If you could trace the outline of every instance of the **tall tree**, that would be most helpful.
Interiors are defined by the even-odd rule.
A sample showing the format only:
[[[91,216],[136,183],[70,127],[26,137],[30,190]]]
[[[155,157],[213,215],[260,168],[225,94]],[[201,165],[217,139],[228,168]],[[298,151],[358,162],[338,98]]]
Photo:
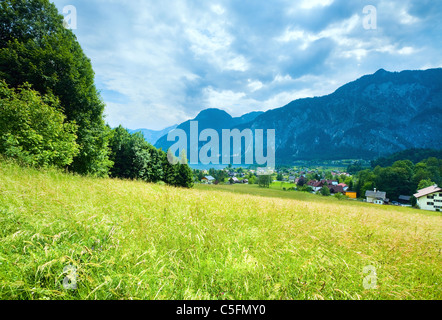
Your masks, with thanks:
[[[112,130],[112,136],[110,141],[111,153],[110,159],[115,163],[110,173],[113,177],[117,177],[131,179],[139,179],[148,182],[157,182],[164,179],[161,154],[159,150],[158,150],[147,142],[143,137],[141,133],[137,133],[131,134],[121,126],[120,126]]]
[[[180,160],[178,164],[176,164],[176,172],[177,170],[176,179],[176,186],[182,187],[185,188],[192,188],[193,186],[193,178],[192,171],[188,165],[187,162],[187,158],[185,150],[183,150],[180,156]]]
[[[258,174],[258,183],[259,187],[264,188],[270,188],[271,181],[273,176],[269,175],[260,174],[259,176]]]
[[[105,125],[103,117],[104,105],[94,84],[94,74],[90,61],[83,52],[73,32],[64,28],[63,23],[63,16],[59,14],[55,5],[46,0],[3,0],[0,4],[0,77],[13,87],[18,87],[26,82],[30,83],[34,89],[43,94],[53,93],[60,101],[60,109],[66,115],[67,121],[75,121],[78,126],[78,137],[77,141],[81,150],[70,167],[78,173],[106,176],[112,164],[108,157],[108,143],[110,132]]]

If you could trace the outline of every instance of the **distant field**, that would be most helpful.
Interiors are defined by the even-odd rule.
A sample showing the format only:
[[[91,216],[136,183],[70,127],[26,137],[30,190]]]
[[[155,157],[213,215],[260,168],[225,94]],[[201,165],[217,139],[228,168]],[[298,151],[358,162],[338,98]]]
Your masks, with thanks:
[[[436,215],[440,216],[440,213],[422,211],[415,209],[390,206],[380,206],[361,202],[363,201],[349,199],[339,200],[333,197],[325,197],[320,195],[312,194],[308,192],[301,192],[289,190],[284,191],[283,188],[289,189],[295,186],[294,184],[276,182],[270,185],[270,189],[261,188],[257,185],[238,184],[230,185],[214,185],[198,184],[194,186],[197,190],[230,192],[237,194],[245,194],[264,197],[288,199],[313,202],[318,203],[325,203],[330,204],[334,202],[341,204],[357,206],[365,208],[372,208],[374,205],[377,209],[384,210],[389,210],[400,211],[410,213],[418,213],[426,215]]]
[[[0,161],[0,299],[238,299],[296,299],[441,299],[441,265],[442,224],[441,215],[406,208],[378,206],[351,201],[332,199],[299,192],[286,192],[276,189],[265,190],[254,186],[197,186],[193,191],[140,182],[80,177],[51,170],[47,172],[20,168],[14,164]],[[74,268],[74,282],[65,282],[67,266]],[[64,287],[74,283],[77,289],[69,290]]]

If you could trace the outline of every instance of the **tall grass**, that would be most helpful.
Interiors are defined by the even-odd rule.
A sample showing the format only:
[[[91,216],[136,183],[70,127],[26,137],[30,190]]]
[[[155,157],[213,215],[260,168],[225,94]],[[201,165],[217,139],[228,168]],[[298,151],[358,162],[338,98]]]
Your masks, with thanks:
[[[236,193],[217,189],[187,190],[140,182],[81,177],[52,170],[42,171],[20,167],[10,162],[0,161],[0,299],[252,299],[441,299],[441,214],[428,215],[411,209],[378,207],[371,205],[318,198],[293,199]],[[364,268],[370,265],[376,268],[377,288],[364,289]],[[76,290],[67,289],[63,282],[67,275],[64,271],[67,266],[75,267]]]

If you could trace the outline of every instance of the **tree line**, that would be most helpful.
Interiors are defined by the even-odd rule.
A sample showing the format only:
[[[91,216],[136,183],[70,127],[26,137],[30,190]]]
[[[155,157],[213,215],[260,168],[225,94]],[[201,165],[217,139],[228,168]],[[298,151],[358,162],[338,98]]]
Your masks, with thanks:
[[[47,0],[3,0],[0,4],[0,154],[16,159],[21,163],[40,167],[53,166],[64,168],[76,173],[101,177],[117,177],[155,182],[162,181],[173,186],[192,187],[192,173],[182,155],[179,160],[148,144],[141,135],[132,135],[121,127],[112,130],[105,122],[103,114],[105,106],[94,83],[94,74],[91,63],[83,51],[72,31],[63,26],[63,16],[59,14],[55,5]]]
[[[381,191],[387,192],[387,196],[391,200],[397,201],[400,195],[412,196],[416,191],[436,184],[441,186],[442,182],[442,159],[431,157],[415,164],[409,160],[400,160],[395,162],[390,166],[385,167],[377,166],[373,169],[367,169],[359,171],[356,176],[355,190],[359,197],[364,197],[367,190],[372,190],[376,188]]]

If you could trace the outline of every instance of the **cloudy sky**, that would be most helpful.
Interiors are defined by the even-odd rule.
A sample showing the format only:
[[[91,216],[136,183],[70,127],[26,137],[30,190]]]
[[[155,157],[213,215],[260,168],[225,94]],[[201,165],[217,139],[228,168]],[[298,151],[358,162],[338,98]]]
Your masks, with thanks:
[[[265,110],[281,107],[298,98],[319,96],[331,93],[344,84],[383,68],[389,71],[442,67],[442,1],[424,0],[345,0],[205,0],[54,0],[61,14],[68,4],[76,8],[77,19],[75,33],[86,55],[91,59],[96,76],[96,84],[106,104],[106,121],[112,126],[122,125],[131,129],[145,128],[158,130],[193,118],[202,110],[208,108],[221,108],[236,117],[252,111]]]

